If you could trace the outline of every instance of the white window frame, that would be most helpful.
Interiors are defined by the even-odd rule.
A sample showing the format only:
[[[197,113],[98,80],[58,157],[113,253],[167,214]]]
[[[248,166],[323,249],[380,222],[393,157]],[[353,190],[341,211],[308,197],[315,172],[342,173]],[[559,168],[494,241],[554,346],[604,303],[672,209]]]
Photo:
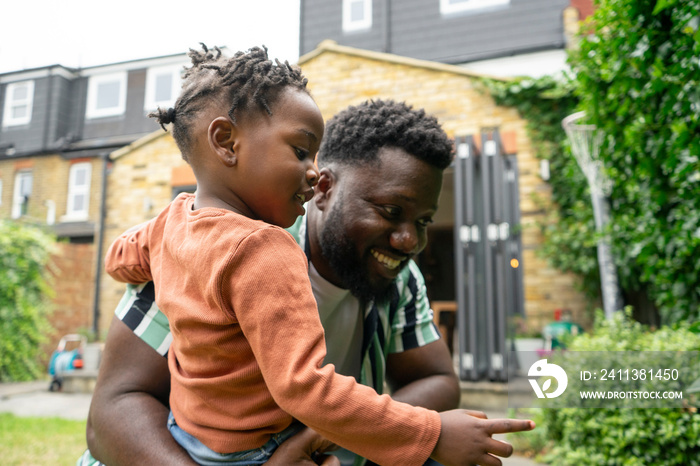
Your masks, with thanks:
[[[146,90],[144,106],[144,110],[151,111],[159,107],[166,109],[173,106],[179,94],[182,83],[182,73],[183,67],[180,65],[171,65],[167,66],[150,67],[147,71],[146,84]],[[171,94],[170,99],[160,101],[156,100],[157,90],[156,88],[157,78],[164,74],[171,74]]]
[[[69,174],[68,193],[66,215],[61,218],[61,221],[80,221],[87,220],[89,211],[90,192],[91,184],[91,174],[92,164],[89,162],[81,162],[71,165]],[[78,170],[85,170],[85,185],[77,185],[76,180]],[[81,195],[85,197],[84,205],[82,210],[76,210],[75,203],[76,197]]]
[[[465,0],[458,3],[453,3],[449,0],[440,0],[440,14],[447,15],[455,13],[489,9],[494,7],[498,7],[510,4],[510,0]]]
[[[5,92],[5,97],[2,126],[5,127],[16,126],[29,124],[31,122],[34,91],[34,80],[29,81],[15,82],[7,84]],[[12,97],[14,93],[15,89],[26,85],[27,89],[27,98],[15,100]],[[12,113],[13,108],[20,106],[27,106],[27,113],[25,116],[17,118],[13,118]]]
[[[127,84],[127,71],[108,74],[94,75],[89,78],[88,89],[88,94],[86,114],[86,118],[90,119],[121,115],[125,113]],[[111,82],[117,82],[119,86],[119,93],[117,105],[113,107],[101,108],[97,108],[98,100],[98,91],[101,84],[109,83]]]
[[[342,22],[343,32],[350,32],[370,29],[372,26],[372,0],[343,0]],[[364,19],[360,21],[352,21],[351,16],[352,5],[357,2],[362,2],[365,15]]]
[[[11,215],[13,219],[19,218],[23,215],[22,208],[25,200],[25,196],[30,197],[33,186],[33,174],[31,170],[20,170],[15,175],[15,182],[13,195],[12,210]],[[23,179],[28,177],[32,186],[31,186],[28,194],[22,194],[21,188]]]

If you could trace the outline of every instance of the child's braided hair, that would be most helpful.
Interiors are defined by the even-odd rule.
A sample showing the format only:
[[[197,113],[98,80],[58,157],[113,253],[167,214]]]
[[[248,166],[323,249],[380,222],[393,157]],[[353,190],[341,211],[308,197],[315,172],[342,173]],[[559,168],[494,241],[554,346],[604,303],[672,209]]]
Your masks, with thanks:
[[[231,58],[224,56],[218,47],[210,49],[202,43],[202,50],[190,50],[188,54],[193,66],[185,68],[181,94],[171,109],[160,109],[147,115],[156,119],[164,129],[166,124],[172,124],[173,136],[185,160],[188,160],[189,146],[191,142],[190,124],[207,105],[227,101],[231,103],[228,114],[234,123],[241,111],[252,110],[252,105],[256,105],[258,109],[272,115],[271,107],[279,96],[281,91],[288,87],[306,91],[307,80],[302,74],[300,68],[278,60],[272,61],[268,58],[266,46],[252,48],[246,52],[239,51]]]

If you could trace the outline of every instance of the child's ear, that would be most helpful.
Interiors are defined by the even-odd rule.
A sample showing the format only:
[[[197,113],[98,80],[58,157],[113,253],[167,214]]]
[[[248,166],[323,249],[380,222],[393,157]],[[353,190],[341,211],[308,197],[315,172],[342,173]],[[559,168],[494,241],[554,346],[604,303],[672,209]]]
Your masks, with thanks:
[[[330,199],[335,190],[336,178],[334,173],[327,167],[320,169],[318,184],[314,187],[315,193],[313,200],[316,204],[319,210],[323,210],[329,205]]]
[[[209,124],[208,131],[208,140],[211,148],[217,156],[220,162],[227,167],[233,167],[237,162],[237,157],[234,148],[236,142],[237,128],[230,119],[223,117],[218,117]]]

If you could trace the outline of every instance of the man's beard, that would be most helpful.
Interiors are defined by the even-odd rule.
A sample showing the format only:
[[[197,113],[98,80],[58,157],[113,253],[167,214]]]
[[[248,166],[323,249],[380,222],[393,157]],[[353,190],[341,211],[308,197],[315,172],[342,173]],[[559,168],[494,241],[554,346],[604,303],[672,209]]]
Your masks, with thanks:
[[[334,273],[340,280],[343,287],[350,290],[351,294],[364,303],[368,303],[373,300],[379,302],[389,298],[391,294],[392,287],[388,284],[383,286],[374,285],[370,282],[366,268],[366,265],[358,255],[355,247],[344,232],[342,214],[342,199],[340,199],[328,216],[320,233],[319,238],[322,254]]]

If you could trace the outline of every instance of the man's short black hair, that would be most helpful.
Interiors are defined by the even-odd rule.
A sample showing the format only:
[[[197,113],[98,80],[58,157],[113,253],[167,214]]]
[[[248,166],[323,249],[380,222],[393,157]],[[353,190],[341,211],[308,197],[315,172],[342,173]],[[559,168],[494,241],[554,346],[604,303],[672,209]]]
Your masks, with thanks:
[[[447,168],[451,164],[453,153],[453,144],[441,127],[436,118],[428,114],[422,109],[416,110],[411,106],[391,100],[370,100],[356,106],[352,106],[340,112],[327,122],[324,137],[321,144],[318,156],[319,168],[329,163],[358,164],[376,161],[379,149],[389,146],[402,149],[415,157],[441,169]]]

